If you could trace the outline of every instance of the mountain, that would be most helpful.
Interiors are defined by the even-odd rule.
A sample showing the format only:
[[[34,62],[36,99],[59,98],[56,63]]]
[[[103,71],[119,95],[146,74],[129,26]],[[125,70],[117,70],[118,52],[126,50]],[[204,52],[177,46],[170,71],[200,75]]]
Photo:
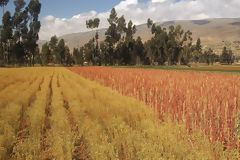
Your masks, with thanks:
[[[221,18],[217,19],[194,20],[186,20],[170,21],[162,23],[157,23],[164,27],[168,28],[168,26],[172,25],[176,26],[177,25],[181,25],[184,30],[190,30],[193,34],[193,40],[196,41],[198,37],[201,38],[202,43],[205,48],[210,47],[214,49],[216,53],[220,54],[224,45],[228,47],[231,47],[236,54],[240,54],[240,18]],[[75,33],[62,36],[59,38],[63,38],[68,46],[72,49],[75,47],[79,48],[80,47],[89,41],[90,38],[94,37],[96,31],[92,31],[88,32]],[[149,40],[152,36],[150,29],[148,29],[146,24],[137,26],[137,32],[135,35],[135,37],[139,36],[145,41]],[[99,34],[100,40],[104,40],[105,34],[106,29],[100,29]]]

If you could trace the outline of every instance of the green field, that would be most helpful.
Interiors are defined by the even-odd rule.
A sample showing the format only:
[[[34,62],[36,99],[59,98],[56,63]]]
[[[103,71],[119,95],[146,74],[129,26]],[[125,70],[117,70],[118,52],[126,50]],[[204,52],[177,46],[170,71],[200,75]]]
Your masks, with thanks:
[[[168,70],[172,70],[189,71],[198,71],[211,72],[215,72],[232,73],[240,73],[240,65],[215,65],[211,66],[203,65],[192,65],[191,67],[185,66],[148,66],[142,65],[144,66],[116,66],[114,67],[121,68],[134,68],[151,69],[155,69]]]

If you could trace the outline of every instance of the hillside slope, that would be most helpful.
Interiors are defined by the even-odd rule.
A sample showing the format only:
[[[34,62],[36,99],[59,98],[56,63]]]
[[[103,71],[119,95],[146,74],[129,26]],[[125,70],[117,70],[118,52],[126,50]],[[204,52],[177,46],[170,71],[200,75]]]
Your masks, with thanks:
[[[170,25],[175,25],[175,26],[180,24],[185,30],[189,30],[193,32],[193,38],[195,42],[198,37],[201,37],[202,42],[205,47],[212,47],[217,53],[221,52],[223,45],[230,47],[237,53],[240,49],[240,36],[240,18],[227,18],[223,19],[214,19],[198,20],[194,20],[170,21],[161,23],[162,26],[167,28]],[[89,31],[91,32],[86,32],[76,33],[65,35],[59,38],[63,38],[72,50],[75,47],[80,47],[86,43],[94,36],[95,32]],[[146,24],[137,26],[137,32],[135,36],[139,36],[145,41],[151,38],[152,35]],[[99,32],[100,40],[104,40],[105,34],[106,29],[100,29]]]

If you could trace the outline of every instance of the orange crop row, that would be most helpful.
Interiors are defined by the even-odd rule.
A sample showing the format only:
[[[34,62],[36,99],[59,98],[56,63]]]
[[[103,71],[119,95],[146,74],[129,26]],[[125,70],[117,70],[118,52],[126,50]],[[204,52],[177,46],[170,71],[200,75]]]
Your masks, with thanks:
[[[186,124],[187,128],[190,132],[194,129],[203,131],[209,137],[211,141],[220,141],[229,148],[234,148],[239,147],[239,142],[236,133],[236,124],[240,106],[240,76],[209,73],[173,71],[156,70],[134,69],[111,68],[105,67],[80,67],[78,68],[69,68],[73,71],[88,79],[94,80],[119,92],[124,95],[133,97],[152,107],[161,120],[163,120],[170,115],[173,120]]]

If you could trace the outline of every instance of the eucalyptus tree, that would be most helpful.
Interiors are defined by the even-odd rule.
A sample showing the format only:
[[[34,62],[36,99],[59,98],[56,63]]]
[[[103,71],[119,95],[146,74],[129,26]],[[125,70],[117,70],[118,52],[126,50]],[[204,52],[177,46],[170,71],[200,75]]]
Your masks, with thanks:
[[[147,21],[147,26],[148,28],[152,27],[153,23],[153,22],[149,17]]]
[[[25,42],[26,48],[27,53],[29,54],[30,62],[31,65],[34,65],[35,61],[35,57],[36,49],[38,46],[37,42],[39,39],[39,35],[38,35],[40,30],[41,24],[39,20],[39,15],[41,11],[41,3],[38,1],[40,0],[31,0],[28,5],[29,17],[30,22],[29,23],[29,27],[27,35],[27,38]]]
[[[8,10],[4,15],[2,21],[3,26],[2,24],[1,37],[1,42],[3,50],[4,59],[5,63],[9,64],[10,56],[10,50],[12,38],[13,29],[12,26],[12,19],[11,14]]]
[[[5,12],[5,6],[7,6],[7,5],[9,1],[10,0],[0,0],[0,6],[2,7],[3,11],[3,16]]]
[[[91,60],[92,58],[91,62],[92,61],[94,65],[99,62],[96,62],[100,60],[99,42],[99,35],[97,30],[96,31],[95,36],[94,36],[95,46],[94,53],[93,51],[91,58],[92,56]],[[93,32],[93,29],[96,29],[98,28],[100,23],[100,19],[99,18],[96,18],[92,19],[86,21],[86,26],[88,29],[92,29]]]

